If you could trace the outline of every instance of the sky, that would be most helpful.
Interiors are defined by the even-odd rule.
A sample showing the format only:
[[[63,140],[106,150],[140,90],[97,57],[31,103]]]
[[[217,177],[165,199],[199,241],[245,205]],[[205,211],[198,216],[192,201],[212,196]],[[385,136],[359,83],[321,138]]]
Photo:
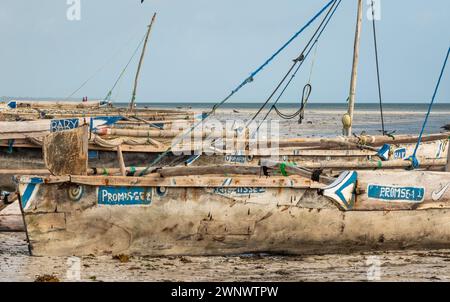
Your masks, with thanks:
[[[139,0],[0,0],[0,96],[65,98],[72,94],[79,86],[90,79],[73,97],[103,98],[111,88],[138,45],[154,12],[158,14],[150,37],[137,92],[137,102],[218,102],[268,58],[329,1],[327,0],[145,0],[142,5]],[[383,99],[387,102],[429,102],[447,50],[450,46],[450,0],[380,0],[380,20],[376,20]],[[318,43],[316,55],[310,57],[283,97],[282,102],[297,102],[310,75],[312,87],[311,102],[345,102],[349,92],[357,4],[357,0],[344,0]],[[232,102],[260,102],[266,99],[309,39],[319,21],[316,21],[259,75],[233,98]],[[369,8],[364,0],[364,12],[356,102],[374,102],[378,100],[373,40],[371,22],[365,15]],[[139,56],[138,52],[112,95],[117,102],[129,102]],[[447,67],[436,102],[450,102],[450,66]],[[75,1],[80,1],[79,20],[72,14]]]

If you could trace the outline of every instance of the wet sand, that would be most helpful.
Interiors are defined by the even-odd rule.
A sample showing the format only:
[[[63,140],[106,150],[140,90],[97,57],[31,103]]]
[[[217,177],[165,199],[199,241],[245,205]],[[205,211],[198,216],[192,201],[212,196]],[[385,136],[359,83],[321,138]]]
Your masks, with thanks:
[[[319,110],[306,110],[302,124],[298,124],[298,117],[291,120],[283,120],[273,111],[266,119],[275,121],[279,124],[280,138],[297,137],[304,137],[335,136],[342,135],[342,117],[344,112],[340,110]],[[419,134],[426,112],[411,109],[402,111],[394,110],[389,110],[384,112],[385,131],[395,131],[395,134]],[[377,135],[381,134],[381,119],[378,111],[367,111],[355,111],[352,132],[356,134],[363,132],[373,135]],[[222,122],[229,121],[248,121],[255,113],[255,109],[219,109],[216,114],[211,116],[211,119],[216,119]],[[441,127],[450,123],[450,111],[437,111],[430,114],[425,133],[437,133],[442,131]],[[283,109],[282,113],[290,114],[296,111]],[[265,114],[265,110],[258,116],[257,120],[262,119]],[[208,111],[209,107],[200,109],[194,109]]]
[[[229,257],[131,257],[128,262],[121,262],[111,256],[71,258],[63,257],[33,257],[29,256],[25,232],[0,232],[0,281],[34,281],[38,276],[52,275],[63,281],[72,281],[79,278],[73,274],[79,263],[80,280],[87,281],[450,281],[450,250],[436,250],[416,251],[408,250],[385,252],[373,251],[335,255],[297,256],[247,255]],[[297,136],[329,136],[341,134],[341,111],[306,111],[304,123],[300,126],[296,120],[280,121],[280,137]],[[399,133],[418,133],[424,116],[424,112],[385,112],[387,130],[395,130]],[[380,127],[379,113],[369,111],[356,113],[353,132],[358,133],[364,130],[371,134],[377,134]],[[251,115],[251,110],[246,109],[235,112],[231,110],[220,110],[215,117],[222,121],[229,120],[248,119]],[[441,126],[450,122],[448,118],[450,112],[439,112],[432,115],[427,132],[439,132]],[[1,213],[17,214],[17,206]]]
[[[227,257],[131,257],[128,262],[123,263],[111,256],[92,257],[88,256],[79,258],[80,280],[85,281],[203,281],[325,281],[450,281],[450,250],[412,251],[370,252],[341,255],[295,256],[247,255]],[[25,233],[0,233],[0,281],[34,281],[38,276],[47,275],[55,276],[61,281],[78,281],[73,272],[73,260],[65,257],[29,257]]]

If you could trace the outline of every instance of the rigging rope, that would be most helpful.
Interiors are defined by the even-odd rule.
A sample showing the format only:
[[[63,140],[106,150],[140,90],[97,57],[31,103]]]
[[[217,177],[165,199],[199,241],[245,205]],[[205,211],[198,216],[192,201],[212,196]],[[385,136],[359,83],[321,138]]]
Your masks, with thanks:
[[[278,115],[282,118],[288,120],[296,118],[299,114],[299,118],[298,123],[301,124],[304,118],[304,110],[311,94],[312,90],[311,82],[313,69],[316,57],[318,43],[314,43],[312,47],[311,46],[310,52],[314,45],[315,44],[315,50],[313,59],[311,64],[310,73],[309,77],[308,82],[303,88],[300,108],[294,113],[292,114],[285,114],[280,111],[276,106],[276,103],[272,105]],[[282,93],[284,93],[285,89],[284,88]],[[278,102],[279,98],[275,101]],[[299,70],[297,69],[295,73]],[[263,119],[265,120],[267,116]],[[305,58],[306,60],[306,55]]]
[[[139,175],[142,176],[146,174],[150,168],[158,163],[166,156],[171,152],[172,148],[184,140],[186,136],[191,134],[195,129],[214,113],[220,107],[242,88],[249,83],[253,81],[255,76],[258,74],[268,65],[288,46],[307,28],[332,4],[338,0],[331,0],[322,8],[297,32],[280,48],[268,59],[260,66],[254,71],[240,84],[228,95],[221,101],[213,106],[213,108],[208,112],[205,115],[201,120],[197,122],[177,140],[164,152],[162,153],[145,168]]]
[[[129,44],[136,36],[137,35],[133,35],[133,37],[126,43],[121,46],[105,63],[98,69],[87,79],[75,90],[67,97],[66,96],[66,100],[70,98],[83,88],[83,87],[101,72],[123,49],[126,45],[130,45]]]
[[[431,101],[429,105],[428,110],[426,115],[419,135],[418,140],[413,153],[407,160],[410,160],[412,164],[412,169],[419,167],[419,162],[416,156],[417,151],[420,145],[422,138],[431,110],[442,79],[447,63],[450,52],[450,46],[449,48],[445,58],[444,63],[441,70],[440,75],[433,94]]]
[[[131,57],[119,75],[112,87],[109,91],[104,99],[106,101],[110,100],[110,98],[112,94],[113,91],[122,78],[125,72],[128,67],[139,50],[145,39],[145,35],[146,36],[145,34],[142,39],[133,53]]]
[[[292,71],[299,62],[303,63],[305,58],[304,54],[306,50],[314,39],[314,38],[317,34],[329,15],[335,5],[337,1],[338,0],[333,0],[332,6],[331,6],[326,15],[303,50],[300,54],[296,59],[295,58],[291,67],[290,67],[288,71],[270,95],[263,104],[257,111],[254,116],[250,119],[246,125],[246,127],[257,118],[257,117],[266,106],[279,89],[291,73]]]
[[[327,21],[324,23],[323,21],[316,31],[313,35],[301,54],[294,62],[299,59],[302,59],[296,69],[287,83],[277,98],[263,118],[259,124],[256,130],[252,135],[252,138],[258,132],[260,128],[264,121],[265,121],[280,99],[293,80],[303,64],[303,63],[317,43],[330,21],[334,15],[342,0],[339,0],[334,8],[328,18],[323,19]],[[314,42],[309,49],[304,55],[304,53],[312,40],[313,40],[319,29],[320,31],[314,41]],[[266,106],[267,102],[261,107],[263,108]],[[286,73],[289,74],[292,68]],[[319,28],[323,23],[322,29]],[[252,121],[257,117],[255,115]],[[279,89],[277,87],[275,91]],[[283,82],[285,78],[283,78]],[[270,100],[271,96],[269,99]]]
[[[383,109],[382,102],[381,85],[380,78],[379,63],[378,54],[377,37],[376,32],[375,17],[374,0],[372,0],[371,4],[372,10],[372,21],[373,35],[375,54],[376,65],[377,77],[378,88],[379,102],[380,112],[382,131],[382,135],[386,134],[384,123]]]

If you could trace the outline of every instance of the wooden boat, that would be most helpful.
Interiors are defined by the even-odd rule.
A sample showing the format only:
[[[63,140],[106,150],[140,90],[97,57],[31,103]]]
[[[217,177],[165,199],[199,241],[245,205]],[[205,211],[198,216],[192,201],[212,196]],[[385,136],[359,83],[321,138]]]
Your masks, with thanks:
[[[18,174],[48,174],[42,152],[43,139],[48,134],[74,128],[86,122],[89,126],[89,167],[101,170],[110,175],[114,175],[113,169],[120,167],[117,155],[119,147],[126,167],[136,167],[151,162],[170,147],[174,138],[183,132],[168,130],[162,130],[151,124],[147,124],[147,130],[136,130],[134,124],[127,128],[125,123],[118,124],[120,128],[115,128],[118,122],[122,121],[119,115],[109,117],[99,117],[9,122],[0,122],[0,150],[3,154],[0,158],[0,190],[13,191],[15,187],[11,176]],[[259,146],[252,141],[241,140],[239,144],[233,144],[234,148],[211,149],[207,141],[202,141],[203,146],[181,145],[158,166],[168,165],[197,166],[232,164],[250,166],[257,166],[260,161],[270,158],[312,169],[326,169],[337,172],[347,169],[384,169],[403,168],[409,166],[408,162],[397,161],[409,157],[413,152],[417,136],[409,135],[399,135],[394,138],[385,136],[374,136],[326,138],[300,138],[279,140],[274,147],[271,142],[265,146]],[[445,166],[448,152],[448,132],[423,137],[423,143],[417,154],[422,166],[439,170]],[[107,135],[99,135],[103,130],[116,131]],[[136,133],[146,132],[148,136],[132,136]],[[238,148],[254,144],[255,148]],[[174,120],[173,124],[186,122]]]
[[[20,204],[24,219],[30,250],[33,255],[96,255],[121,253],[143,255],[222,255],[258,252],[301,254],[334,252],[369,249],[426,248],[448,248],[450,244],[450,231],[448,227],[450,174],[448,160],[448,133],[419,138],[409,136],[397,138],[395,142],[401,150],[391,153],[386,141],[390,137],[352,137],[328,139],[292,139],[281,143],[280,148],[297,148],[298,152],[311,151],[310,156],[349,156],[341,151],[371,150],[382,160],[356,162],[339,160],[326,162],[308,160],[294,166],[277,160],[270,160],[261,155],[258,165],[217,165],[182,167],[171,167],[158,161],[158,166],[127,167],[119,152],[119,176],[106,176],[89,167],[88,154],[88,125],[74,129],[52,133],[45,137],[42,144],[45,164],[52,176],[20,175],[16,177]],[[412,163],[403,160],[414,141],[427,140],[431,150],[421,154],[422,169],[405,171]],[[357,54],[355,54],[348,117],[350,121],[345,127],[347,136],[351,133],[351,121],[353,110]],[[362,1],[358,1],[358,23],[355,53],[357,52],[362,12]],[[175,133],[165,132],[150,132],[158,138],[173,137]],[[432,167],[445,167],[446,171],[432,171]],[[324,173],[321,168],[336,169]],[[238,156],[258,155],[245,153]]]
[[[290,166],[280,162],[261,161],[259,166],[226,165],[190,167],[162,167],[143,177],[91,175],[87,160],[88,144],[87,126],[46,136],[44,150],[47,167],[54,176],[17,176],[18,191],[31,253],[35,255],[79,255],[121,253],[145,255],[217,255],[253,252],[293,253],[324,252],[373,248],[383,249],[412,247],[448,247],[450,243],[450,230],[447,226],[450,201],[450,173],[420,170],[412,171],[364,171],[348,170],[335,177],[327,175],[316,175],[303,167]]]
[[[79,255],[121,253],[147,255],[218,255],[255,252],[292,253],[343,251],[373,248],[382,249],[412,247],[450,247],[450,231],[448,227],[450,172],[406,171],[402,172],[346,171],[329,186],[301,176],[227,175],[198,175],[163,177],[156,175],[141,177],[68,176],[36,177],[19,177],[20,200],[32,255]]]

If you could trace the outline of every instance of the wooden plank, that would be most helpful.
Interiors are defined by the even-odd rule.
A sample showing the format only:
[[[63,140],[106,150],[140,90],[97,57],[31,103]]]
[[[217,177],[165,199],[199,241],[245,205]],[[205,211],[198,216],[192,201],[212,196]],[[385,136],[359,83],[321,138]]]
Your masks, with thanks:
[[[88,125],[84,125],[76,129],[52,133],[44,138],[43,151],[44,160],[47,168],[54,175],[68,175],[73,174],[86,175],[88,166]]]
[[[25,228],[22,215],[0,215],[0,232],[21,232],[25,231]]]
[[[281,177],[277,176],[265,177],[241,176],[218,176],[210,175],[198,176],[198,175],[163,178],[158,176],[159,175],[151,175],[144,177],[96,176],[84,176],[72,175],[70,178],[72,183],[99,186],[110,186],[151,187],[238,187],[270,187],[279,188],[283,187],[290,188],[322,188],[324,185],[303,177],[297,176]]]
[[[403,160],[399,160],[383,161],[379,160],[377,161],[363,161],[359,162],[343,161],[324,161],[320,162],[300,161],[294,162],[297,166],[302,168],[317,169],[333,168],[338,169],[390,169],[407,168],[411,166],[411,162]],[[443,159],[430,159],[420,161],[420,167],[445,166],[447,160]],[[273,161],[266,159],[260,159],[260,165],[264,166],[268,166],[273,165]]]
[[[118,160],[120,168],[120,171],[122,176],[126,176],[126,169],[125,165],[121,148],[120,144],[118,147],[117,145],[117,152]]]
[[[263,173],[262,168],[258,166],[247,166],[225,165],[218,166],[196,166],[167,167],[156,170],[163,177],[181,176],[198,175],[216,174],[223,175],[233,174],[238,175],[262,175]]]
[[[37,193],[32,207],[28,208],[25,216],[32,254],[38,256],[108,255],[118,253],[159,256],[166,255],[225,255],[255,252],[288,253],[293,254],[343,252],[369,250],[384,250],[406,248],[450,248],[450,231],[448,227],[450,209],[434,209],[415,211],[340,211],[314,190],[269,188],[258,193],[236,195],[235,191],[219,190],[212,188],[170,188],[162,194],[153,193],[150,205],[107,205],[97,206],[100,194],[94,190],[86,190],[82,199],[77,202],[68,200],[66,191],[55,185],[42,185]],[[43,201],[60,206],[65,210],[56,214],[65,215],[65,224],[51,212],[45,210]]]
[[[358,171],[358,193],[354,210],[408,210],[436,208],[450,208],[450,173],[446,172],[418,171]]]

